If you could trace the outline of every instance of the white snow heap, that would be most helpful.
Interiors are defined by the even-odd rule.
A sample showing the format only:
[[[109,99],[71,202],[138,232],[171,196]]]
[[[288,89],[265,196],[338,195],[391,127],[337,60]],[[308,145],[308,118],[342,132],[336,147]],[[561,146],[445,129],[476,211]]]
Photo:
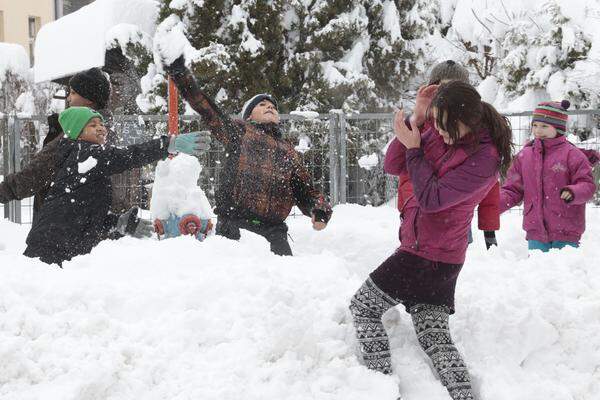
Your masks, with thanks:
[[[152,39],[149,34],[141,30],[139,26],[134,24],[123,23],[114,26],[108,30],[105,36],[105,46],[107,49],[119,47],[123,50],[123,54],[127,54],[126,50],[129,45],[135,45],[137,44],[150,51],[152,51]]]
[[[163,160],[158,163],[155,174],[155,180],[153,185],[150,211],[153,218],[166,219],[173,214],[179,216],[186,214],[194,214],[204,219],[212,218],[212,209],[204,192],[198,185],[198,181],[202,167],[197,158],[184,154],[180,154],[172,159]]]
[[[123,400],[140,399],[265,400],[396,400],[399,388],[404,400],[446,400],[450,399],[418,342],[409,316],[401,305],[383,316],[388,331],[395,377],[370,371],[359,363],[348,305],[351,297],[376,265],[385,260],[397,247],[398,212],[395,207],[363,207],[351,204],[336,206],[328,228],[315,233],[306,217],[288,218],[295,257],[274,256],[264,238],[243,230],[239,242],[214,235],[202,243],[187,236],[163,241],[128,238],[103,242],[90,253],[63,264],[64,269],[54,268],[22,255],[28,227],[0,221],[0,396],[4,400],[40,399]],[[500,247],[486,251],[481,232],[473,225],[474,238],[456,288],[456,312],[450,319],[453,338],[464,357],[473,378],[478,400],[596,400],[600,391],[600,271],[597,261],[600,257],[600,223],[600,209],[587,208],[588,226],[580,248],[527,253],[521,213],[504,213],[497,235]]]
[[[253,57],[257,56],[260,51],[264,49],[264,46],[250,31],[248,27],[249,15],[247,11],[240,5],[233,5],[231,13],[231,19],[229,20],[229,24],[236,28],[241,27],[242,31],[241,36],[242,40],[240,44],[240,50],[247,52]]]
[[[363,66],[363,59],[366,53],[369,49],[369,35],[365,33],[358,38],[353,44],[351,50],[347,52],[341,60],[337,61],[326,61],[321,63],[322,71],[325,79],[332,88],[341,84],[346,84],[350,85],[359,81],[367,81],[370,79],[365,74],[365,70]],[[327,25],[320,30],[314,33],[314,38],[325,35],[334,30],[345,29],[350,29],[358,31],[365,31],[369,21],[363,6],[359,6],[354,8],[351,12],[344,13],[329,21]]]
[[[34,73],[36,82],[40,82],[57,79],[90,68],[104,66],[104,58],[107,39],[114,39],[116,34],[115,26],[122,24],[128,24],[137,26],[140,32],[150,36],[154,35],[155,23],[158,13],[158,3],[153,0],[97,0],[75,12],[43,26],[37,36],[35,46],[35,60]],[[120,38],[125,31],[131,32],[130,27],[126,30],[121,26]]]
[[[313,111],[295,110],[290,112],[290,115],[298,116],[303,118],[306,119],[313,120],[318,118],[320,113]]]
[[[394,1],[390,0],[386,0],[383,5],[384,9],[384,15],[383,26],[386,31],[389,35],[392,41],[402,40],[401,31],[400,21],[400,17],[399,12]]]
[[[173,13],[158,25],[154,39],[154,60],[155,64],[161,66],[164,64],[169,65],[175,61],[180,56],[184,54],[186,50],[192,47],[185,35],[185,27],[180,18]]]
[[[364,169],[369,171],[379,165],[379,158],[377,154],[378,153],[373,153],[369,155],[363,155],[363,156],[359,158],[358,163],[360,167]]]
[[[35,100],[32,91],[27,91],[20,94],[17,98],[15,102],[15,107],[18,112],[18,116],[26,118],[36,114]]]
[[[4,43],[0,43],[0,89],[1,89],[8,73],[10,73],[24,80],[28,79],[29,71],[29,58],[27,55],[25,48],[18,44]]]

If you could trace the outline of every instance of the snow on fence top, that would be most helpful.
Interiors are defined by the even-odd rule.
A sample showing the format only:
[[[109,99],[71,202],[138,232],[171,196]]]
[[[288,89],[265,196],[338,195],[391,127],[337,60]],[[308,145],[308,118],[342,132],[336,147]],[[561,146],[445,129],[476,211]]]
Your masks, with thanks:
[[[158,11],[157,3],[153,0],[97,0],[75,12],[43,26],[36,37],[34,74],[36,83],[65,77],[86,69],[104,66],[104,62],[107,34],[114,37],[116,25],[130,26],[135,24],[140,30],[152,36],[155,29],[155,23]]]
[[[21,45],[8,43],[0,43],[0,89],[1,89],[6,78],[7,72],[22,77],[26,77],[29,69],[29,58],[25,50]]]

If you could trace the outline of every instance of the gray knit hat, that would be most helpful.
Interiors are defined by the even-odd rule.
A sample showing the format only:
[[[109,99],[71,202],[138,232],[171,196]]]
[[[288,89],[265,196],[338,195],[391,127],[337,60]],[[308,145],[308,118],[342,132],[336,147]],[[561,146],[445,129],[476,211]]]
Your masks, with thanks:
[[[429,84],[438,84],[444,80],[458,80],[469,84],[469,73],[467,69],[461,65],[452,60],[448,60],[435,65],[431,71],[429,80]]]

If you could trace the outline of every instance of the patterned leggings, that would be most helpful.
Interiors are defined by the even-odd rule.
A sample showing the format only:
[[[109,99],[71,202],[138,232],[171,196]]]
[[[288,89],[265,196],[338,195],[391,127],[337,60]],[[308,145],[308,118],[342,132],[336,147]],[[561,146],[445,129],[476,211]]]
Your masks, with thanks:
[[[449,315],[447,307],[425,304],[420,304],[410,308],[413,323],[419,343],[431,360],[440,377],[442,383],[447,389],[453,400],[474,400],[469,374],[460,354],[453,343],[449,330]],[[385,312],[399,303],[376,286],[369,277],[351,299],[350,309],[353,318],[361,353],[368,368],[387,374],[392,374],[389,341],[381,319]]]

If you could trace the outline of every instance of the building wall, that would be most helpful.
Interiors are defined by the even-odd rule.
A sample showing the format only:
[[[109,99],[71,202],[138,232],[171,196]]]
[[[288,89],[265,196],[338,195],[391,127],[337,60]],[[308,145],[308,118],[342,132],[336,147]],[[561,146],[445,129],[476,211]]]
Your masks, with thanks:
[[[55,19],[55,0],[0,0],[0,17],[3,19],[0,22],[0,41],[20,44],[25,48],[30,56],[30,60],[33,65],[33,40],[30,39],[30,32],[35,37],[41,26]],[[31,30],[30,27],[30,18],[33,18],[31,22]]]

